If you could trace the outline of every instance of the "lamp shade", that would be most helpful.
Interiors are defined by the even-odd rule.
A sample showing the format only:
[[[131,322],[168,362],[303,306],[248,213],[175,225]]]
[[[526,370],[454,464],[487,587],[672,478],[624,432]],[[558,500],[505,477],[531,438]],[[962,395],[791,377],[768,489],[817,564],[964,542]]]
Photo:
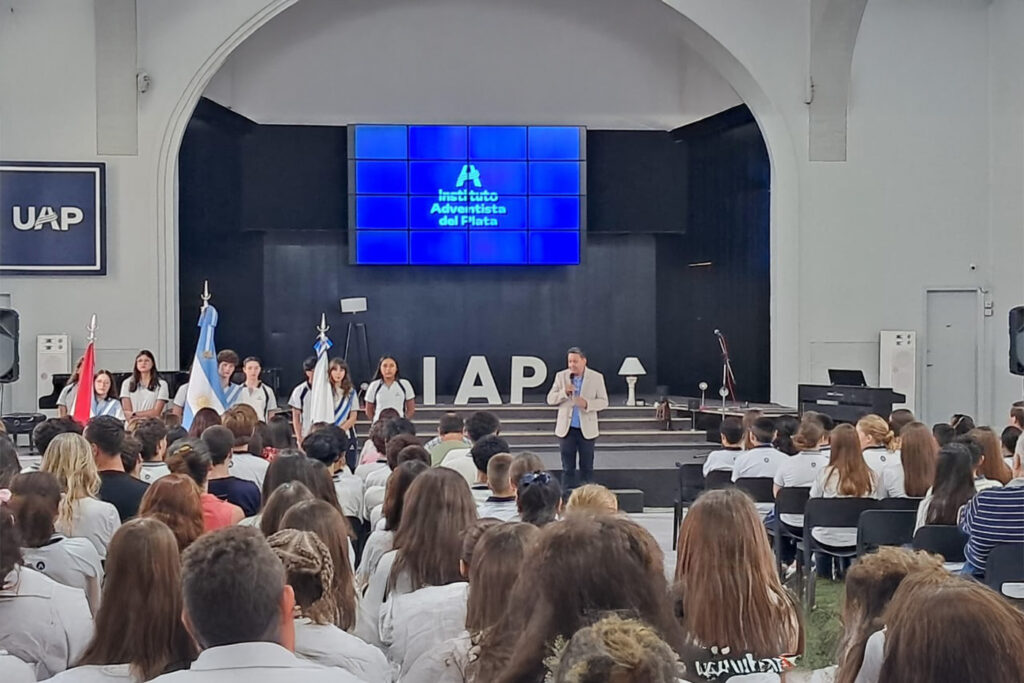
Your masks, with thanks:
[[[640,361],[637,357],[626,357],[623,362],[618,372],[619,376],[639,376],[646,375],[646,371]]]

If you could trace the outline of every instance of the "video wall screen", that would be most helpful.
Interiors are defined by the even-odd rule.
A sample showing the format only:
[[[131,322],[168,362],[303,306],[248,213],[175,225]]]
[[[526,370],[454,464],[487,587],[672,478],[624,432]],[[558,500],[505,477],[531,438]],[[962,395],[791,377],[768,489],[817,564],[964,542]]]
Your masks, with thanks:
[[[365,265],[571,265],[579,263],[585,224],[586,185],[585,128],[567,126],[362,125],[349,126],[349,198],[350,262]]]

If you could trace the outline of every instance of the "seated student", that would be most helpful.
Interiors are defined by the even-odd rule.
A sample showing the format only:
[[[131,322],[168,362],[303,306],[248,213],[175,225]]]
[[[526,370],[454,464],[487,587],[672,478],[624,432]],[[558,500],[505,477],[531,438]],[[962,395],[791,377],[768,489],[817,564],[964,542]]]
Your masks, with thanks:
[[[208,491],[208,478],[213,465],[208,446],[200,439],[190,438],[176,442],[170,447],[167,458],[167,463],[172,473],[184,474],[191,478],[199,488],[205,531],[212,531],[227,526],[237,524],[245,517],[240,507],[219,499]]]
[[[93,383],[93,392],[90,416],[107,415],[123,421],[125,420],[125,412],[114,388],[114,379],[112,373],[104,368],[95,372]]]
[[[899,454],[895,449],[895,436],[884,419],[877,415],[869,414],[861,418],[856,424],[856,432],[860,442],[864,461],[873,472],[880,476],[884,467],[899,464],[900,460]]]
[[[231,527],[206,535],[190,547],[183,556],[182,585],[184,602],[183,621],[202,652],[188,670],[166,674],[155,679],[160,683],[220,682],[229,680],[268,683],[319,682],[350,683],[360,679],[338,669],[326,669],[293,655],[295,638],[294,619],[295,598],[293,589],[287,585],[284,567],[260,533],[251,528]]]
[[[800,421],[796,417],[789,415],[783,415],[773,419],[775,433],[772,443],[773,447],[787,455],[792,456],[797,454],[800,450],[792,443],[792,438],[799,427]]]
[[[399,416],[411,419],[415,412],[415,392],[410,382],[401,376],[398,364],[395,358],[385,355],[380,358],[374,377],[367,388],[364,397],[366,417],[372,421],[380,420],[379,413],[385,409],[391,408],[397,411]]]
[[[382,467],[378,467],[365,475],[364,493],[374,487],[383,487],[394,468],[396,467],[399,453],[408,446],[421,445],[419,439],[409,433],[397,433],[391,436],[387,437],[384,451],[385,457]],[[388,424],[394,425],[403,419],[399,418]],[[379,504],[376,500],[373,505]]]
[[[253,437],[258,421],[256,414],[252,407],[245,404],[241,404],[228,409],[221,418],[221,424],[232,432],[234,439],[230,469],[231,475],[254,483],[257,487],[262,488],[263,483],[269,463],[261,457],[248,452],[249,441]]]
[[[414,479],[430,468],[418,460],[413,460],[399,464],[388,479],[382,509],[382,523],[376,524],[366,541],[355,577],[356,588],[361,594],[368,584],[382,556],[393,549],[393,540],[402,518],[405,496]]]
[[[65,433],[83,434],[84,426],[80,424],[70,417],[62,418],[49,418],[38,424],[34,428],[32,432],[32,442],[37,451],[42,454],[45,454],[50,443],[57,435]]]
[[[679,535],[675,576],[680,622],[689,640],[702,650],[696,661],[696,680],[708,680],[702,671],[713,670],[721,659],[741,660],[747,657],[774,661],[781,670],[783,657],[803,653],[804,635],[801,610],[796,599],[782,584],[776,570],[774,557],[762,524],[750,497],[737,488],[707,491],[699,497],[683,520]],[[727,564],[731,570],[722,571]]]
[[[869,467],[861,451],[861,441],[854,427],[847,424],[836,426],[832,433],[831,444],[832,448],[830,464],[821,471],[811,488],[810,498],[882,498],[880,485],[881,477]],[[838,547],[848,547],[856,544],[856,529],[816,527],[811,532],[812,536],[822,544]]]
[[[573,490],[566,504],[566,513],[583,512],[591,514],[616,514],[619,510],[617,498],[613,492],[600,484],[586,484]]]
[[[120,389],[120,397],[124,413],[124,419],[130,419],[134,417],[160,417],[169,398],[169,390],[166,381],[160,379],[153,354],[147,350],[141,350],[135,360],[132,375],[123,382]]]
[[[93,683],[99,681],[145,681],[164,673],[186,668],[196,656],[196,649],[181,619],[182,606],[179,551],[173,535],[165,525],[154,519],[139,518],[126,523],[117,533],[111,544],[102,604],[96,616],[95,634],[76,666],[50,679],[56,683]],[[145,566],[147,571],[139,571],[140,566]]]
[[[530,452],[523,452],[514,455],[509,471],[510,484],[513,491],[518,492],[519,483],[524,475],[533,472],[545,470],[544,462],[536,455]]]
[[[207,429],[212,426],[221,424],[221,417],[213,408],[205,407],[195,413],[193,420],[188,430],[187,436],[191,438],[201,438],[202,433]],[[178,439],[169,439],[169,443],[173,443]]]
[[[344,457],[348,449],[348,437],[344,431],[335,425],[329,425],[307,436],[302,445],[304,451],[308,457],[323,463],[330,470],[341,510],[345,517],[361,519],[363,508],[363,481],[348,470]]]
[[[486,477],[490,495],[483,501],[477,502],[477,511],[480,518],[492,517],[504,521],[512,521],[517,517],[518,513],[515,490],[511,487],[509,472],[513,459],[508,453],[499,453],[491,457],[487,465],[487,473]]]
[[[163,461],[168,446],[167,435],[168,431],[162,419],[149,417],[133,419],[127,426],[128,433],[138,439],[141,445],[141,452],[142,464],[139,473],[139,478],[148,484],[171,472]]]
[[[494,434],[486,436],[475,442],[470,451],[470,455],[476,471],[474,480],[470,484],[470,488],[477,503],[481,503],[491,496],[491,491],[488,486],[487,467],[491,458],[500,453],[508,454],[510,449],[506,440]]]
[[[782,488],[810,488],[820,473],[829,463],[829,457],[822,454],[820,448],[825,436],[820,423],[812,419],[803,419],[792,439],[794,445],[798,450],[798,454],[787,459],[780,464],[773,481],[773,490],[776,497]],[[803,527],[802,516],[787,515],[782,521],[792,526]]]
[[[889,430],[893,432],[895,439],[894,446],[896,450],[900,450],[900,442],[902,429],[909,424],[916,422],[913,412],[908,409],[902,408],[891,411],[888,421]]]
[[[7,502],[0,501],[0,649],[32,665],[39,680],[47,679],[77,662],[93,634],[93,622],[83,590],[63,585],[24,565],[21,548],[22,542],[13,511]]]
[[[834,420],[826,414],[814,411],[805,411],[801,419],[810,419],[815,421],[822,427],[824,434],[822,442],[819,448],[820,452],[827,457],[830,456],[830,435],[835,426]]]
[[[1001,486],[1006,484],[1012,479],[1011,466],[1007,466],[1003,458],[1002,447],[999,438],[990,427],[980,427],[969,431],[969,436],[975,439],[982,449],[982,459],[979,469],[979,474],[988,480],[998,482]]]
[[[542,527],[558,520],[562,510],[562,490],[558,479],[545,470],[525,474],[520,480],[517,489],[517,506],[520,521]]]
[[[1022,433],[1021,429],[1013,425],[1004,428],[1000,436],[1003,457],[1006,465],[1012,470],[1013,457],[1014,451]]]
[[[351,631],[356,619],[355,604],[356,596],[353,577],[355,556],[351,540],[353,535],[351,527],[338,508],[325,501],[314,498],[307,500],[303,500],[289,507],[281,518],[278,530],[289,529],[312,532],[326,545],[335,567],[334,580],[328,587],[339,610],[332,618],[332,623],[346,631]]]
[[[884,654],[877,680],[881,683],[901,683],[917,681],[1024,681],[1024,616],[997,593],[977,583],[954,576],[946,576],[940,581],[909,578],[900,585],[887,612]]]
[[[846,577],[841,622],[843,628],[838,649],[838,666],[826,669],[824,678],[831,680],[827,674],[832,673],[835,683],[867,683],[876,681],[883,657],[884,637],[884,613],[898,587],[908,578],[931,577],[935,580],[944,580],[946,574],[940,557],[920,551],[914,552],[899,548],[883,546],[875,552],[867,554],[854,563]]]
[[[120,455],[125,472],[135,478],[140,479],[139,473],[140,473],[142,461],[141,456],[141,442],[132,436],[126,434],[123,440]]]
[[[760,417],[756,419],[747,433],[747,450],[737,455],[733,468],[732,479],[733,483],[742,478],[774,478],[779,468],[790,456],[776,449],[772,444],[775,434],[774,423],[771,418]],[[758,503],[757,507],[762,517],[766,516],[774,507],[772,503]]]
[[[337,667],[368,683],[390,683],[392,679],[390,666],[380,650],[347,633],[335,623],[340,612],[354,618],[355,597],[351,590],[351,575],[347,559],[340,563],[335,562],[329,549],[315,532],[285,528],[266,539],[284,567],[287,582],[293,589],[296,606],[294,625],[295,637],[294,651],[300,658],[328,667]],[[338,605],[338,596],[333,590],[336,572],[347,570],[349,593],[344,604]]]
[[[11,486],[11,509],[15,514],[22,543],[23,564],[62,584],[83,590],[93,613],[99,608],[100,590],[104,576],[101,558],[91,542],[83,538],[66,537],[56,532],[54,524],[58,516],[61,492],[57,477],[47,472],[34,472],[17,475]]]
[[[230,429],[217,424],[203,432],[201,439],[209,449],[212,466],[207,482],[207,491],[219,499],[238,506],[247,517],[257,514],[261,505],[260,489],[251,481],[232,476],[229,472],[233,456],[232,451],[235,439]]]
[[[386,409],[380,412],[380,418],[370,425],[368,436],[361,449],[355,473],[365,479],[366,474],[376,468],[365,469],[365,466],[380,462],[384,457],[384,450],[386,443],[385,431],[391,421],[399,417],[398,412],[393,409]]]
[[[962,436],[967,434],[976,427],[974,420],[971,416],[963,414],[954,414],[950,419],[949,424],[953,429],[956,436]]]
[[[743,442],[745,434],[741,419],[736,417],[727,417],[722,422],[719,428],[722,449],[712,451],[708,454],[703,466],[703,473],[705,477],[712,471],[725,470],[732,471],[737,456],[743,452]]]
[[[463,623],[459,625],[459,633],[442,642],[435,637],[427,640],[420,635],[419,641],[428,640],[429,649],[418,643],[413,647],[423,653],[413,657],[402,678],[403,683],[433,683],[465,680],[470,659],[470,651],[480,640],[484,633],[498,625],[507,608],[506,599],[523,568],[524,559],[539,536],[539,530],[532,525],[520,523],[503,524],[482,519],[467,530],[463,546],[461,568],[470,585]]]
[[[959,511],[977,493],[975,485],[970,452],[964,444],[950,443],[939,450],[933,483],[919,505],[915,526],[915,531],[923,525],[956,525],[958,521]]]
[[[465,422],[465,434],[474,444],[486,436],[500,434],[500,420],[492,413],[484,411],[479,411],[472,414]],[[471,446],[467,448],[452,449],[442,461],[440,466],[453,469],[461,474],[471,486],[477,480],[477,469],[472,460]]]
[[[283,414],[279,413],[271,416],[266,423],[257,424],[257,431],[261,437],[261,449],[260,456],[269,463],[275,459],[278,453],[284,450],[295,448],[294,436],[290,419]]]
[[[171,530],[176,540],[179,552],[183,552],[204,533],[205,528],[202,502],[200,489],[188,475],[173,473],[153,483],[147,491],[140,507],[139,518],[158,520]]]
[[[463,418],[454,412],[443,414],[439,421],[438,436],[424,445],[431,454],[431,466],[439,466],[451,450],[465,448],[471,444],[464,434],[465,424]]]
[[[970,434],[965,434],[955,438],[954,443],[959,443],[966,446],[971,456],[972,468],[976,490],[979,492],[992,488],[997,488],[1001,486],[1000,482],[995,480],[989,479],[983,475],[981,471],[985,455],[983,446],[978,439]]]
[[[619,681],[643,680],[647,683],[675,683],[684,679],[685,666],[680,663],[676,654],[655,629],[639,620],[626,618],[616,614],[609,614],[594,623],[577,631],[561,650],[554,654],[551,679],[553,683],[613,683]]]
[[[42,462],[41,471],[51,473],[56,477],[62,492],[55,527],[58,532],[69,537],[85,538],[91,542],[97,551],[101,560],[105,559],[109,543],[121,523],[117,509],[112,504],[99,500],[96,496],[100,487],[100,479],[89,443],[79,434],[71,432],[58,435],[50,441]],[[8,487],[0,480],[0,488]]]
[[[601,612],[622,610],[651,625],[685,659],[693,653],[671,609],[661,549],[649,532],[626,518],[610,515],[571,515],[561,522],[543,527],[524,556],[519,574],[505,599],[506,612],[493,628],[485,630],[479,640],[479,658],[469,663],[469,679],[479,681],[538,681],[544,678],[544,662],[556,640],[569,638]]]
[[[303,361],[302,368],[306,379],[293,389],[287,405],[291,408],[293,430],[296,443],[300,443],[309,434],[312,424],[312,416],[308,406],[312,396],[312,379],[317,360],[315,356],[309,356]]]
[[[91,418],[84,431],[84,436],[91,446],[101,482],[98,494],[100,500],[113,504],[118,511],[122,522],[136,515],[142,498],[148,485],[126,473],[120,453],[125,434],[120,420],[107,416]]]
[[[84,355],[76,361],[74,370],[65,385],[59,393],[56,405],[58,412],[58,417],[62,418],[67,417],[73,413],[79,387],[81,368],[84,361]]]
[[[991,488],[980,492],[965,505],[962,511],[959,526],[969,537],[965,552],[967,560],[962,573],[983,577],[988,556],[994,546],[1003,543],[1024,543],[1024,466],[1021,456],[1015,454],[1013,478],[1005,487]]]
[[[912,422],[902,426],[899,439],[901,447],[899,462],[883,468],[882,477],[883,497],[892,498],[920,498],[924,496],[934,480],[938,447],[928,427],[921,422]]]
[[[946,423],[937,423],[933,425],[932,430],[933,436],[940,448],[953,441],[956,436],[953,427]]]
[[[467,485],[457,474],[446,468],[434,468],[416,477],[409,489],[404,506],[402,522],[395,534],[394,549],[381,557],[360,604],[355,634],[371,644],[381,646],[380,629],[381,607],[385,600],[429,586],[441,586],[461,580],[458,564],[461,532],[476,519],[476,508]]]
[[[369,512],[368,518],[371,528],[379,528],[383,521],[383,504],[386,493],[385,487],[368,488],[364,500]],[[429,452],[420,445],[415,444],[402,447],[396,459],[396,467],[411,461],[417,461],[429,466]]]
[[[300,481],[294,480],[283,483],[274,490],[266,501],[259,517],[258,527],[265,537],[269,537],[280,530],[282,521],[285,515],[290,509],[303,502],[317,500],[306,485]]]

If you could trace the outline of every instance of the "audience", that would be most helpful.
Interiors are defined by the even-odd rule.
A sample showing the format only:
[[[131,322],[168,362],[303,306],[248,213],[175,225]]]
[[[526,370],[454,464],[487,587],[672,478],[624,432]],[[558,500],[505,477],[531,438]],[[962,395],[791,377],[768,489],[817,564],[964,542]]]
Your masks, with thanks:
[[[501,426],[499,418],[492,413],[485,411],[479,411],[472,414],[465,422],[465,435],[473,444],[490,435],[499,435]],[[471,454],[472,446],[451,449],[439,465],[456,470],[464,477],[467,483],[471,485],[477,481],[477,468],[473,461]],[[508,451],[507,446],[504,452]]]
[[[889,423],[877,415],[869,414],[861,418],[856,424],[856,433],[859,439],[864,461],[875,474],[881,476],[882,472],[887,466],[899,464],[900,458],[899,453],[895,451],[896,443],[896,436],[890,428]]]
[[[261,442],[261,448],[260,457],[272,463],[279,452],[287,449],[291,449],[295,447],[292,423],[285,414],[275,414],[265,423],[261,422],[257,426],[256,430]]]
[[[133,419],[128,425],[128,433],[140,441],[142,464],[138,477],[148,485],[171,472],[163,462],[168,444],[167,438],[168,430],[162,419],[154,417]]]
[[[51,679],[57,683],[87,683],[112,680],[147,681],[161,674],[187,668],[196,656],[196,648],[183,623],[179,549],[173,533],[157,519],[140,518],[128,522],[118,530],[111,543],[102,603],[95,620],[95,633],[75,667]]]
[[[793,437],[798,429],[800,422],[796,417],[788,415],[782,415],[773,420],[775,431],[775,435],[772,441],[773,447],[787,455],[793,456],[799,452],[799,448],[793,443]]]
[[[51,473],[56,477],[62,493],[55,525],[56,530],[65,536],[85,538],[93,544],[101,560],[106,558],[108,545],[121,523],[120,515],[114,506],[97,498],[100,487],[100,479],[90,445],[85,438],[74,432],[57,434],[50,442],[42,461],[41,471]],[[0,488],[8,487],[0,481]]]
[[[984,577],[987,557],[994,546],[1003,543],[1015,543],[1024,544],[1024,464],[1020,455],[1015,455],[1013,472],[1014,478],[1004,487],[996,487],[981,491],[968,502],[962,510],[959,524],[961,529],[969,538],[965,551],[967,560],[963,569],[963,574]]]
[[[280,530],[282,521],[286,513],[293,507],[304,501],[311,501],[316,500],[313,494],[306,485],[299,481],[288,481],[275,488],[265,504],[259,519],[258,525],[261,532],[268,537]]]
[[[952,427],[956,436],[962,436],[968,434],[971,430],[975,429],[975,422],[971,416],[962,414],[954,414],[949,421],[950,426]]]
[[[976,494],[970,452],[964,444],[952,443],[939,449],[933,486],[929,489],[919,505],[914,531],[924,525],[957,525],[960,509]]]
[[[167,464],[172,473],[183,474],[192,479],[199,488],[204,530],[210,531],[238,523],[245,517],[240,507],[219,499],[208,491],[208,478],[213,465],[209,449],[201,439],[190,438],[176,442],[170,447],[167,458]]]
[[[234,406],[226,411],[222,417],[222,425],[231,431],[234,437],[230,470],[230,474],[238,478],[254,483],[258,488],[262,488],[263,483],[269,463],[261,457],[248,452],[249,442],[255,432],[256,426],[259,421],[255,410],[250,405],[242,403]]]
[[[713,451],[707,455],[703,468],[703,473],[705,477],[712,471],[725,470],[732,472],[736,458],[743,450],[743,443],[746,432],[741,419],[736,417],[726,417],[722,422],[719,428],[722,449]]]
[[[557,520],[562,510],[562,489],[557,478],[546,471],[536,471],[525,475],[520,479],[517,491],[517,507],[521,521],[540,527],[544,526]]]
[[[649,683],[675,683],[681,680],[685,669],[672,649],[652,627],[637,619],[625,619],[615,614],[609,614],[592,625],[579,629],[561,650],[555,653],[551,679],[553,683],[586,683],[630,681]]]
[[[382,506],[382,529],[380,523],[372,531],[366,541],[355,579],[357,589],[361,591],[365,589],[382,556],[393,549],[394,532],[399,528],[403,513],[405,496],[414,479],[430,469],[420,461],[414,460],[400,464],[388,479],[384,500]]]
[[[1001,485],[1005,485],[1013,478],[1011,470],[1012,464],[1008,467],[1004,459],[1000,439],[990,427],[980,427],[972,430],[969,434],[982,448],[982,460],[978,471],[981,476],[990,481],[997,482]]]
[[[474,479],[469,484],[475,500],[480,503],[490,497],[490,490],[487,477],[487,467],[491,458],[498,454],[508,454],[510,448],[506,440],[496,435],[492,434],[483,437],[474,443],[470,450],[470,456],[475,468]]]
[[[911,422],[902,426],[899,438],[901,447],[899,461],[883,468],[881,480],[884,488],[884,497],[895,498],[920,498],[924,496],[935,478],[935,470],[938,447],[928,427],[921,422]]]
[[[230,429],[221,425],[215,425],[203,432],[201,438],[209,450],[212,465],[207,482],[207,489],[209,493],[240,508],[246,517],[257,514],[261,505],[261,496],[259,487],[251,481],[239,478],[230,474],[230,469],[233,458],[232,449],[234,445],[234,436]]]
[[[12,481],[21,471],[21,464],[17,454],[17,450],[10,438],[5,435],[0,435],[0,488],[9,488]]]
[[[367,439],[364,443],[359,459],[359,464],[354,472],[364,480],[367,472],[377,468],[373,467],[366,471],[362,466],[383,462],[386,443],[385,430],[391,421],[399,417],[398,411],[392,408],[388,408],[380,411],[380,417],[371,424]]]
[[[121,422],[113,417],[102,416],[91,419],[84,430],[84,436],[91,445],[100,480],[99,499],[112,504],[117,509],[122,522],[135,516],[138,512],[139,505],[148,485],[125,472],[124,465],[120,454],[125,435]]]
[[[774,422],[771,418],[757,417],[746,432],[746,450],[738,454],[734,463],[732,477],[733,483],[741,478],[774,478],[778,469],[788,456],[775,448],[772,444],[775,434]]]
[[[542,460],[534,454],[529,452],[522,452],[513,456],[513,459],[509,469],[509,479],[513,491],[518,492],[519,483],[524,475],[532,472],[543,471],[545,466]]]
[[[810,498],[882,498],[879,474],[868,465],[861,450],[864,432],[844,423],[833,430],[831,438],[831,461],[819,474],[810,491]],[[856,529],[842,528],[814,527],[810,533],[820,544],[837,547],[850,547],[856,545]],[[877,460],[880,466],[884,466],[884,461]],[[881,454],[874,454],[879,458],[886,457]]]
[[[619,513],[618,500],[612,491],[599,484],[586,484],[573,490],[568,499],[565,508],[567,513],[612,514]]]
[[[61,489],[56,476],[47,472],[32,472],[18,475],[12,483],[10,507],[15,516],[22,543],[22,563],[62,584],[83,590],[93,613],[99,608],[101,588],[104,574],[101,558],[92,542],[83,538],[66,537],[56,532],[55,525],[59,512]]]
[[[200,438],[203,432],[207,429],[212,426],[221,424],[221,417],[213,408],[204,407],[195,413],[192,423],[188,430],[188,436],[192,438]],[[169,440],[169,443],[173,444],[175,440]]]
[[[438,427],[438,436],[425,444],[431,456],[431,466],[439,466],[451,450],[458,449],[463,449],[470,444],[464,434],[465,423],[462,417],[455,413],[445,413],[440,419]]]
[[[32,437],[32,442],[34,446],[39,453],[45,454],[51,442],[57,435],[65,433],[83,434],[83,426],[70,417],[61,417],[59,418],[49,418],[38,424],[33,428]]]
[[[936,423],[932,428],[932,432],[937,444],[940,448],[952,442],[956,435],[956,434],[952,426],[947,423]]]
[[[141,456],[141,452],[142,446],[140,441],[134,437],[126,434],[122,442],[120,455],[125,473],[130,474],[133,478],[140,479],[140,473],[142,461]]]
[[[985,457],[985,451],[979,439],[969,434],[963,434],[955,438],[954,443],[959,443],[965,446],[968,450],[970,454],[975,486],[977,491],[979,492],[992,488],[997,488],[1002,485],[999,481],[990,479],[984,476],[981,472]]]
[[[511,486],[510,473],[513,457],[507,453],[499,453],[491,457],[487,464],[486,480],[489,494],[486,499],[477,504],[479,518],[493,517],[503,521],[512,521],[518,514],[515,489]]]
[[[194,481],[187,475],[173,473],[153,483],[144,497],[138,515],[143,518],[151,518],[160,521],[172,531],[178,546],[178,551],[182,552],[206,531],[200,490]]]
[[[903,428],[916,421],[915,417],[912,411],[908,409],[902,408],[893,410],[889,416],[888,422],[889,430],[893,432],[895,438],[894,445],[895,449],[899,450],[901,442]]]

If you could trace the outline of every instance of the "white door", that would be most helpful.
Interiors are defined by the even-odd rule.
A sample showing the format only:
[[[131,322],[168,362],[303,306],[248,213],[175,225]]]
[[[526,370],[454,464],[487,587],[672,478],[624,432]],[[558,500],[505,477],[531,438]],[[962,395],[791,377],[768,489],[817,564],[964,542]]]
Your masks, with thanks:
[[[929,424],[948,421],[951,416],[958,413],[978,418],[979,305],[979,296],[977,290],[929,290],[927,294],[926,312],[927,322],[925,342],[925,398],[923,419]]]

